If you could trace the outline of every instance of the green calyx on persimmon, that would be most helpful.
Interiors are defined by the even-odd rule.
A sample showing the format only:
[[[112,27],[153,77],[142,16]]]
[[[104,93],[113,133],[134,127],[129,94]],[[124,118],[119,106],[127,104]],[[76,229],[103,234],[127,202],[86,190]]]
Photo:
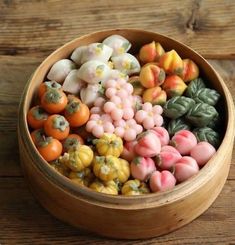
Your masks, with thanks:
[[[72,101],[71,100],[68,104],[65,109],[68,114],[73,114],[78,111],[80,107],[80,102],[78,101],[73,101],[75,100]]]
[[[57,116],[53,118],[53,126],[55,129],[59,129],[61,131],[65,131],[65,130],[69,125],[68,121],[62,116],[60,115],[55,115]]]
[[[35,106],[32,111],[32,113],[35,118],[35,119],[39,120],[43,120],[47,119],[48,115],[43,108],[39,106]]]
[[[58,93],[60,92],[54,89],[52,89],[48,91],[45,93],[45,100],[49,103],[53,103],[55,104],[59,102],[62,96],[60,95],[62,94]]]

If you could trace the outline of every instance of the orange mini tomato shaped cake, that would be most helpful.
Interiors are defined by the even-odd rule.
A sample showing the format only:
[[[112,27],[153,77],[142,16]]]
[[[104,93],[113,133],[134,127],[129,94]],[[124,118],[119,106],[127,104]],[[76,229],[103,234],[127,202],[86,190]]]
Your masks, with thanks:
[[[56,139],[60,140],[64,140],[69,134],[70,129],[68,121],[61,115],[55,114],[50,116],[49,116],[47,120],[44,125],[44,129],[47,136],[51,136]]]
[[[44,124],[48,117],[48,114],[42,107],[38,106],[34,106],[29,110],[27,114],[27,118],[28,124],[29,124],[31,128],[36,129],[42,128]]]
[[[37,148],[39,152],[44,159],[49,162],[55,160],[61,155],[62,151],[62,145],[60,141],[51,137],[43,137],[43,141],[42,139],[38,144]]]
[[[71,100],[68,104],[65,109],[65,116],[68,121],[69,122],[71,127],[79,127],[83,125],[88,121],[90,113],[88,106],[80,101],[76,100]]]
[[[48,112],[52,114],[53,113],[59,113],[63,111],[67,104],[68,100],[66,95],[63,91],[55,89],[52,89],[45,92],[41,99],[41,104],[44,109]]]
[[[38,143],[42,140],[45,135],[44,129],[42,128],[38,129],[37,129],[33,131],[32,131],[30,135],[31,135],[31,138],[36,147],[37,147]]]

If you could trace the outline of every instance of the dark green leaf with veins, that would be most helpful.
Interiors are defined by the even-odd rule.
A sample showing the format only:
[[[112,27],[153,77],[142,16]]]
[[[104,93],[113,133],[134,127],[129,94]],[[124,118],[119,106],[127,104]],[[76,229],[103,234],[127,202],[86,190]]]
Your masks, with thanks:
[[[221,124],[221,119],[218,113],[214,118],[213,116],[213,119],[209,122],[210,123],[206,126],[213,129],[219,128]]]
[[[172,119],[175,119],[180,117],[187,113],[189,110],[195,103],[193,99],[182,96],[176,96],[167,101],[163,108],[164,114],[167,118],[168,117]]]
[[[207,88],[202,88],[198,90],[195,94],[194,99],[197,103],[202,102],[202,103],[206,103],[213,106],[217,103],[220,97],[220,94],[215,90]]]
[[[204,127],[208,125],[211,120],[213,120],[213,118],[218,116],[218,113],[214,107],[209,105],[205,103],[197,103],[189,110],[185,118],[189,122],[194,126],[197,127]]]
[[[172,136],[177,132],[181,130],[190,130],[191,127],[190,126],[183,118],[176,118],[178,119],[173,119],[169,122],[168,127],[168,132],[170,136]]]
[[[201,89],[201,88],[205,88],[206,86],[203,79],[202,78],[199,78],[192,80],[189,84],[186,90],[186,91],[185,95],[189,97],[194,98],[195,95],[197,91]]]
[[[196,137],[198,141],[198,142],[205,141],[209,142],[212,145],[216,148],[219,146],[220,142],[220,137],[219,133],[208,127],[205,127],[201,128],[197,128],[193,130],[193,132]]]

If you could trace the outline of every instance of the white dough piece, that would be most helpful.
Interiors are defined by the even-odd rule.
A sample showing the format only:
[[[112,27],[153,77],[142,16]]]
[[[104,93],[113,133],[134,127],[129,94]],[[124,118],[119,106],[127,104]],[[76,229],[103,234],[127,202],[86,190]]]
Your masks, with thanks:
[[[88,107],[92,107],[96,99],[101,96],[102,92],[102,85],[98,84],[88,84],[88,86],[81,89],[80,93],[80,97],[83,103],[85,103]]]
[[[54,80],[55,81],[59,83],[62,83],[70,72],[71,71],[77,67],[75,65],[71,60],[67,59],[63,59],[58,61],[57,61],[51,68],[48,74],[47,73],[47,78],[52,81]]]
[[[112,57],[115,56],[125,53],[131,48],[131,43],[125,38],[119,35],[112,35],[103,40],[103,43],[112,48],[113,50]]]
[[[128,53],[125,53],[114,57],[112,57],[112,61],[114,65],[114,68],[121,71],[121,72],[126,74],[129,75],[130,75],[141,72],[140,71],[140,65],[138,60],[132,55]]]
[[[83,51],[81,61],[82,64],[88,61],[93,60],[101,61],[105,63],[107,63],[111,56],[113,52],[113,49],[110,47],[102,43],[91,43],[93,44],[89,44],[85,50]]]
[[[110,75],[111,68],[106,64],[103,62],[95,60],[91,60],[83,64],[78,71],[78,77],[86,82],[91,84],[95,84],[100,82],[102,83],[108,79]]]
[[[62,87],[63,91],[68,92],[72,94],[78,94],[82,87],[85,86],[85,82],[83,81],[77,76],[78,70],[74,69],[69,73],[65,79],[63,84]]]
[[[78,65],[80,66],[82,64],[82,60],[83,54],[87,49],[87,46],[81,46],[77,48],[76,48],[73,52],[70,58]]]
[[[127,74],[123,73],[118,70],[112,69],[110,73],[109,79],[113,80],[117,80],[121,78],[121,79],[125,79],[127,81],[129,80],[129,76]]]

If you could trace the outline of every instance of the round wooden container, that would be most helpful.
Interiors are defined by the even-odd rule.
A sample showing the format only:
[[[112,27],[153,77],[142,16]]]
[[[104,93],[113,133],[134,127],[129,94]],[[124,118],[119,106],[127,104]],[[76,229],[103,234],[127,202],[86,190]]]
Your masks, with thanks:
[[[234,139],[234,108],[230,93],[223,81],[207,61],[194,51],[188,47],[176,41],[165,36],[150,32],[140,30],[118,29],[114,30],[103,31],[91,34],[78,38],[70,42],[58,49],[47,58],[44,61],[37,69],[28,83],[24,91],[19,109],[18,134],[21,161],[24,174],[34,195],[42,205],[52,214],[58,218],[74,226],[94,232],[107,237],[131,239],[146,238],[162,235],[174,230],[190,222],[204,212],[213,202],[220,192],[226,180],[229,170]],[[36,93],[39,85],[44,79],[51,66],[58,60],[69,56],[76,47],[94,42],[99,42],[113,34],[118,34],[127,38],[133,45],[132,51],[137,51],[143,43],[145,44],[154,40],[160,42],[166,50],[174,49],[184,58],[188,57],[194,60],[200,68],[201,74],[207,78],[213,87],[219,91],[223,98],[224,137],[222,143],[215,155],[200,171],[197,175],[185,182],[176,186],[173,190],[160,193],[126,197],[122,196],[115,196],[97,193],[85,187],[76,185],[65,177],[59,174],[40,156],[31,140],[26,120],[26,115],[32,100]]]

